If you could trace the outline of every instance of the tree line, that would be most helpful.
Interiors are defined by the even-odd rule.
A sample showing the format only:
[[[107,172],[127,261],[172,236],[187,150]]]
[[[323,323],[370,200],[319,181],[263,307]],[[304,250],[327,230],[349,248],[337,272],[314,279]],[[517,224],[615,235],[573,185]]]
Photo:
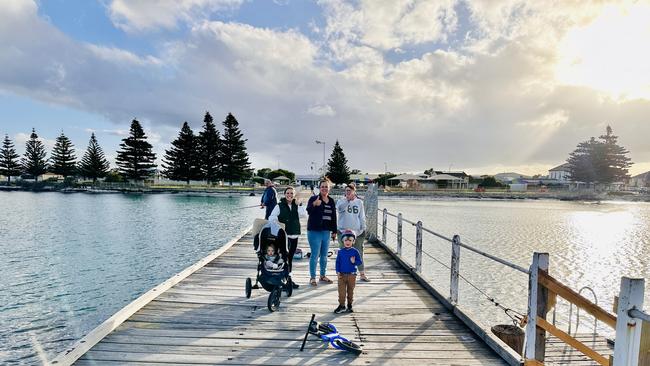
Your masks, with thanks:
[[[252,173],[244,139],[236,118],[230,112],[223,122],[223,134],[218,130],[210,113],[205,113],[202,131],[195,135],[188,123],[184,122],[177,138],[171,143],[172,147],[166,151],[162,160],[162,174],[169,179],[182,181],[203,180],[213,183],[223,180],[232,182],[250,177]],[[27,175],[37,180],[40,175],[50,172],[67,178],[75,176],[92,179],[94,183],[99,179],[107,177],[110,172],[110,165],[96,138],[95,133],[91,133],[89,144],[81,160],[77,161],[74,147],[69,138],[62,132],[57,138],[49,159],[44,144],[38,138],[37,132],[33,128],[22,158],[16,153],[14,144],[6,134],[0,152],[0,174],[6,176],[9,184],[12,176]],[[122,179],[139,181],[152,177],[157,167],[155,163],[156,156],[139,121],[133,118],[128,136],[123,138],[116,156],[117,172]]]

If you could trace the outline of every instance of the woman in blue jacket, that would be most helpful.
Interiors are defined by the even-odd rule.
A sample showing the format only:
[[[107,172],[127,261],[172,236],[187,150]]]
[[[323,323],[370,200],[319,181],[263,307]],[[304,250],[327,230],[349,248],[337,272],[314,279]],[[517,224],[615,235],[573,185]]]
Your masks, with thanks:
[[[333,283],[326,275],[329,245],[330,239],[334,241],[337,230],[336,203],[329,195],[331,184],[329,180],[325,179],[320,182],[319,187],[319,194],[311,197],[308,202],[307,207],[308,216],[307,236],[311,251],[310,262],[310,283],[313,287],[317,285],[316,276],[316,270],[317,262],[320,261],[320,281],[328,283]]]

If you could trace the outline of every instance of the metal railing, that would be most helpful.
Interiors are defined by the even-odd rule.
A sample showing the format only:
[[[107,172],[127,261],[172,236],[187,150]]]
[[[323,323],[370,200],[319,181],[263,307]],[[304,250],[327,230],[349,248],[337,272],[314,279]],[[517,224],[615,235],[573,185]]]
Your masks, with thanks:
[[[544,321],[547,309],[543,309],[546,305],[546,296],[539,286],[539,277],[548,272],[548,253],[534,253],[530,270],[461,242],[459,234],[450,238],[424,227],[421,221],[415,222],[404,218],[401,213],[393,214],[385,208],[376,210],[382,214],[381,227],[381,242],[386,246],[388,232],[394,233],[397,239],[395,254],[402,259],[403,253],[403,242],[407,241],[415,246],[415,265],[411,268],[421,276],[423,255],[427,255],[450,270],[450,287],[448,300],[454,307],[458,307],[459,277],[484,295],[497,306],[505,310],[512,319],[526,322],[524,354],[524,363],[531,364],[544,359],[544,328],[553,328],[556,332],[563,333]],[[525,317],[513,317],[504,306],[499,304],[460,274],[460,251],[462,247],[490,260],[525,274],[529,276],[528,309]],[[609,315],[616,324],[616,341],[612,365],[637,365],[641,335],[641,325],[643,321],[650,322],[650,315],[642,311],[644,283],[643,279],[633,279],[622,277],[619,297],[624,300],[618,303],[617,316]],[[424,232],[451,243],[451,258],[450,265],[446,265],[423,250],[422,241]],[[404,223],[415,226],[415,244],[404,238]],[[396,231],[391,230],[388,226],[388,217],[397,218]],[[604,365],[606,361],[603,357],[597,357],[599,363]],[[544,302],[541,309],[539,301]],[[583,297],[578,293],[578,297]],[[585,298],[583,302],[588,302]],[[571,328],[569,323],[569,333]],[[505,359],[510,363],[510,359]]]
[[[415,222],[404,218],[401,213],[395,214],[390,212],[386,208],[377,210],[382,213],[381,232],[381,238],[382,242],[386,243],[388,231],[392,232],[397,236],[396,254],[402,257],[404,236],[403,234],[404,222],[415,227],[415,271],[421,274],[422,268],[422,262],[423,254],[428,254],[423,251],[422,240],[424,232],[451,243],[451,250],[450,277],[450,294],[449,299],[454,303],[458,303],[458,292],[460,272],[460,248],[464,248],[500,264],[525,274],[529,274],[530,270],[471,246],[462,242],[459,235],[455,235],[451,238],[436,232],[423,226],[422,221]],[[388,217],[393,217],[397,219],[397,230],[394,232],[388,228]]]

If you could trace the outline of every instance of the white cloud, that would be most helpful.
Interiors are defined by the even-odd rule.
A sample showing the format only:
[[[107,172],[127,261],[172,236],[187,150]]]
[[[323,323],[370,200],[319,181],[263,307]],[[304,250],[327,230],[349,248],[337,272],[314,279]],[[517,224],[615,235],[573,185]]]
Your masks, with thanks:
[[[179,21],[192,23],[198,19],[206,19],[212,12],[232,10],[240,6],[243,0],[185,0],[181,1],[173,0],[113,0],[108,6],[109,15],[115,26],[128,32],[143,31],[148,31],[160,29],[172,29],[177,27]]]
[[[121,137],[125,137],[129,135],[129,131],[124,129],[105,129],[101,131],[107,134]]]
[[[516,170],[532,175],[563,162],[578,142],[603,133],[606,124],[611,123],[622,145],[629,149],[634,162],[650,162],[650,149],[643,137],[650,134],[646,118],[650,111],[650,103],[647,99],[620,100],[587,85],[566,83],[556,79],[556,63],[561,59],[557,45],[571,29],[590,25],[602,6],[513,1],[459,2],[321,2],[326,20],[324,29],[313,29],[312,40],[295,29],[269,29],[233,22],[208,21],[203,17],[207,2],[192,2],[200,12],[181,10],[163,23],[150,24],[141,19],[144,3],[115,2],[131,20],[120,24],[131,29],[174,27],[180,21],[190,24],[188,31],[157,45],[155,54],[142,54],[114,47],[75,42],[38,16],[35,7],[24,5],[0,15],[0,90],[100,114],[117,124],[116,134],[137,115],[159,154],[176,135],[181,123],[187,119],[198,133],[205,110],[209,110],[218,124],[231,111],[239,121],[255,168],[278,165],[303,173],[309,171],[310,161],[322,162],[322,146],[314,144],[315,139],[327,141],[327,155],[336,139],[340,141],[352,167],[368,171],[383,171],[384,161],[396,172],[449,167],[483,173]],[[455,10],[466,5],[470,19]],[[175,6],[163,1],[165,12]],[[412,52],[415,46],[424,47],[418,52]],[[154,5],[151,15],[161,10]]]
[[[92,44],[87,44],[86,46],[97,58],[111,63],[139,66],[159,66],[162,64],[161,60],[150,55],[143,57],[141,57],[131,52],[113,47],[105,47]]]
[[[331,106],[326,104],[322,105],[323,104],[317,104],[319,105],[314,105],[310,106],[307,110],[307,113],[317,116],[335,116],[336,112]]]
[[[31,139],[31,133],[16,133],[13,138],[16,148],[17,152],[21,154],[24,153],[25,144]],[[46,152],[51,152],[53,148],[57,141],[53,139],[46,139],[39,136],[37,140],[42,142],[45,148]],[[38,136],[38,130],[37,133]]]

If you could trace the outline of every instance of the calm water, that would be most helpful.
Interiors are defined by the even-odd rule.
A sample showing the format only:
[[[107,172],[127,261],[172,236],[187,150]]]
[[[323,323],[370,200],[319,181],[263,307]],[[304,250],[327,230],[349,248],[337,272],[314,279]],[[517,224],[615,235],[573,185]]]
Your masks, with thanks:
[[[178,195],[104,195],[14,192],[0,192],[0,344],[0,363],[39,364],[57,354],[138,296],[201,258],[230,239],[263,213],[258,209],[238,209],[258,203],[259,197],[189,197]],[[422,220],[425,226],[447,236],[459,234],[464,242],[525,267],[529,266],[533,251],[550,252],[550,273],[576,288],[588,286],[594,289],[602,306],[610,309],[613,295],[618,294],[619,278],[624,275],[650,278],[650,203],[608,203],[596,204],[554,201],[422,200],[382,200],[379,205],[413,220]],[[463,250],[461,256],[461,273],[472,283],[507,306],[523,312],[526,308],[526,276]],[[431,256],[448,266],[450,255],[449,244],[424,234],[424,249],[431,257],[424,257],[423,272],[444,294],[448,294],[449,272]],[[477,291],[461,280],[460,303],[472,309],[474,316],[488,326],[508,320]],[[560,302],[557,318],[560,323],[567,321],[568,307]],[[413,246],[404,242],[404,255],[413,259]],[[405,239],[415,241],[413,227],[405,227]],[[581,323],[585,329],[591,323],[583,314]],[[646,295],[646,304],[650,304],[650,288]],[[389,224],[393,230],[396,224],[393,219]],[[394,242],[394,237],[389,231],[389,241]]]
[[[54,193],[0,192],[0,313],[0,364],[12,363],[41,364],[43,360],[51,358],[140,295],[198,260],[225,243],[250,224],[254,217],[264,216],[259,209],[237,209],[259,202],[259,197],[190,197],[179,195],[66,194]]]
[[[550,273],[577,290],[586,285],[593,289],[600,305],[609,310],[612,306],[613,296],[618,294],[621,276],[650,278],[650,203],[611,202],[595,203],[552,201],[450,200],[394,200],[382,199],[379,206],[395,213],[402,212],[404,217],[413,221],[421,220],[424,226],[448,237],[458,234],[463,242],[526,268],[530,266],[533,251],[548,252],[550,256]],[[526,313],[527,276],[461,248],[461,272],[468,280],[504,305]],[[445,296],[449,296],[449,270],[442,265],[449,266],[451,253],[449,243],[425,233],[423,237],[423,249],[432,256],[424,256],[423,272]],[[460,303],[471,308],[475,317],[482,320],[484,325],[493,325],[509,319],[476,290],[461,279],[460,286]],[[558,302],[556,318],[560,324],[567,325],[569,308],[566,303]],[[580,331],[592,331],[594,319],[581,313]],[[405,225],[404,238],[415,242],[414,227]],[[405,256],[414,258],[413,244],[404,243]],[[646,282],[645,309],[650,307],[650,284]],[[599,332],[609,335],[608,327],[598,326]],[[389,227],[395,231],[396,219],[390,218]],[[389,242],[395,242],[395,235],[388,232]],[[575,310],[571,329],[575,331]],[[591,298],[588,292],[584,295]]]

